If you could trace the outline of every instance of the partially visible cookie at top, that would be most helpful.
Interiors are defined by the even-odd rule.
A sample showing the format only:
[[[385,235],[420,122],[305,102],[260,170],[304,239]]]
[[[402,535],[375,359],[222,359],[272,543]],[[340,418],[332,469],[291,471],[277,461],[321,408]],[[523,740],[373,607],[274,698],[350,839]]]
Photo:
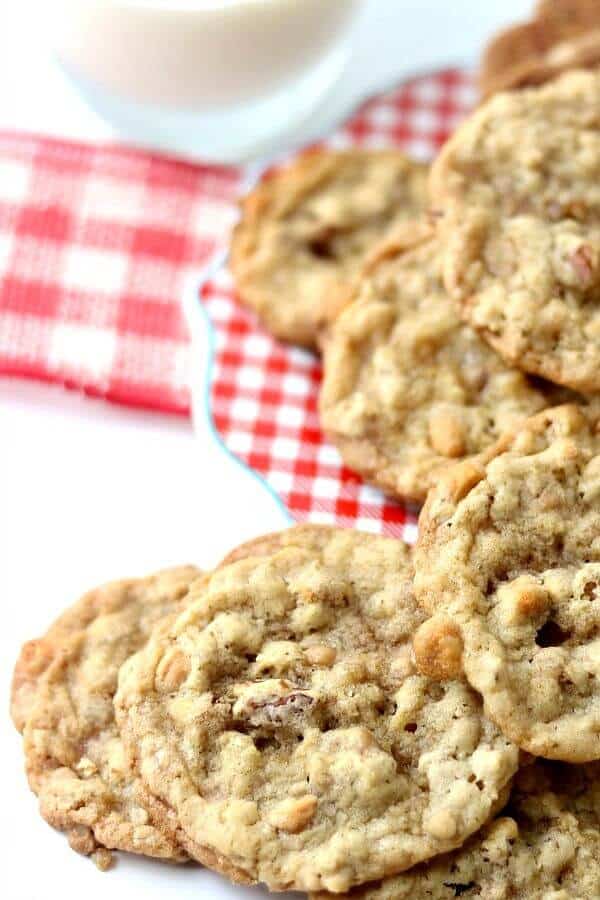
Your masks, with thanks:
[[[587,32],[566,38],[560,33],[560,29],[550,27],[547,22],[532,22],[514,26],[496,37],[487,48],[483,56],[480,69],[479,82],[482,95],[486,98],[497,92],[542,84],[569,70],[600,67],[600,26]],[[531,42],[539,44],[534,49],[530,46]]]
[[[462,666],[470,683],[483,696],[485,712],[517,745],[536,755],[575,763],[600,759],[600,442],[598,408],[566,405],[539,413],[477,460],[457,465],[441,478],[428,497],[419,522],[415,584],[418,597],[432,615],[415,640],[415,650],[423,668],[434,675],[437,667],[435,650],[451,621],[459,628],[463,645]]]
[[[535,19],[513,25],[493,36],[485,48],[481,59],[478,76],[480,91],[484,98],[511,85],[520,72],[543,59],[547,53],[558,41],[562,39],[560,29],[551,22]]]
[[[493,37],[484,50],[479,70],[479,83],[483,96],[487,97],[498,91],[542,83],[569,69],[595,66],[600,63],[598,32],[600,28],[600,7],[595,0],[543,0],[538,5],[532,19],[509,27]]]
[[[538,0],[535,11],[536,20],[551,23],[558,28],[566,38],[600,26],[600,7],[597,0]]]
[[[559,403],[571,392],[531,378],[509,366],[461,319],[456,305],[442,284],[442,249],[432,227],[416,224],[399,239],[389,241],[357,282],[351,301],[329,329],[324,345],[324,375],[320,399],[322,426],[348,466],[391,495],[421,503],[441,472],[454,462],[482,452],[518,422],[548,406]]]
[[[354,531],[303,527],[244,546],[235,562],[219,567],[205,584],[193,587],[187,608],[174,624],[122,667],[115,705],[122,734],[136,750],[139,772],[150,791],[169,807],[189,839],[186,844],[199,861],[222,871],[224,862],[237,880],[264,881],[273,889],[346,891],[353,885],[404,869],[461,843],[491,817],[519,762],[516,747],[482,716],[480,699],[462,680],[439,683],[420,673],[414,665],[411,641],[424,616],[413,598],[411,552],[403,543]],[[452,671],[452,649],[446,653],[447,670]]]
[[[344,900],[453,900],[457,897],[474,898],[481,900],[571,900],[595,900],[600,894],[600,767],[595,763],[580,767],[572,767],[565,764],[538,761],[519,772],[507,809],[457,851],[376,884],[358,888],[344,896]],[[332,894],[319,893],[311,896],[310,900],[332,900]]]
[[[307,154],[263,180],[243,201],[240,221],[234,232],[231,249],[231,266],[241,301],[256,311],[268,330],[278,338],[314,349],[326,314],[326,304],[334,294],[345,291],[373,248],[399,222],[413,218],[426,208],[427,168],[396,150],[354,150],[339,152],[323,150]]]
[[[431,179],[432,201],[444,214],[441,224],[445,253],[444,276],[447,288],[461,304],[464,317],[510,364],[577,390],[592,392],[600,389],[600,72],[570,72],[542,87],[495,95],[457,130],[434,164]]]
[[[113,700],[120,664],[144,644],[155,624],[181,610],[188,589],[201,573],[189,566],[164,571],[144,579],[131,579],[107,584],[88,593],[55,623],[43,639],[43,666],[28,667],[29,650],[17,665],[24,677],[14,679],[17,688],[12,705],[25,712],[24,742],[27,774],[31,788],[38,795],[41,814],[51,825],[67,833],[72,849],[94,857],[100,867],[110,864],[109,849],[120,849],[171,860],[182,860],[186,856],[176,841],[154,822],[144,802],[114,719]],[[24,693],[22,684],[30,685]]]

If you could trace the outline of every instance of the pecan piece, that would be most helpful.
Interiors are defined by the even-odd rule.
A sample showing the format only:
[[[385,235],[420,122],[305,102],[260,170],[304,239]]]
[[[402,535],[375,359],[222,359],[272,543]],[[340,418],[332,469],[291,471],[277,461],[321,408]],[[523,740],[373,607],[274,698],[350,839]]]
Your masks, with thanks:
[[[587,245],[583,244],[571,254],[570,261],[573,268],[582,287],[587,287],[592,283],[594,274],[594,261],[591,248]]]
[[[246,720],[254,727],[271,727],[288,726],[300,722],[315,703],[315,698],[308,693],[296,688],[289,681],[272,679],[263,682],[246,684],[238,690],[238,697],[233,708],[233,713],[236,718]]]

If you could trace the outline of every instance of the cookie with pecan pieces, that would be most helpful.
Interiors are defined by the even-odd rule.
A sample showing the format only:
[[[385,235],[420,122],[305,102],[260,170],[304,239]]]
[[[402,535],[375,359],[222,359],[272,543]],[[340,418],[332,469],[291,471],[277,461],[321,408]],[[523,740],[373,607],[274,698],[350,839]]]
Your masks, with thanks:
[[[598,409],[565,405],[538,414],[476,461],[462,464],[449,471],[430,494],[421,515],[416,560],[415,592],[433,615],[414,645],[422,668],[433,675],[438,673],[437,646],[462,647],[462,666],[470,683],[482,695],[486,714],[517,744],[535,755],[572,762],[600,760],[600,442]]]
[[[600,73],[575,71],[541,87],[496,95],[459,128],[433,165],[431,185],[433,201],[445,214],[441,222],[445,256],[444,275],[446,286],[461,305],[464,318],[512,365],[574,389],[592,392],[600,389]]]
[[[173,811],[197,859],[238,878],[266,882],[271,889],[344,891],[357,884],[398,871],[462,843],[490,817],[517,767],[517,750],[482,715],[479,697],[462,681],[440,684],[416,670],[410,640],[424,617],[413,596],[411,552],[403,543],[354,531],[301,527],[263,540],[240,551],[243,558],[218,568],[206,583],[191,591],[190,604],[174,624],[122,667],[116,703],[118,721],[126,740],[135,745],[139,770],[149,790]]]
[[[72,849],[93,857],[101,869],[110,864],[110,849],[118,849],[181,862],[186,857],[178,842],[157,825],[143,799],[144,793],[123,745],[114,718],[113,700],[120,664],[144,644],[153,626],[182,609],[186,591],[201,572],[191,566],[168,570],[146,578],[112,582],[88,593],[53,625],[44,638],[26,645],[18,662],[13,687],[13,709],[17,723],[24,721],[24,747],[27,773],[31,789],[38,795],[41,814],[51,825],[67,833]]]
[[[343,900],[453,900],[457,897],[476,897],[480,900],[507,900],[518,897],[522,900],[593,900],[600,895],[600,770],[598,763],[581,767],[538,761],[519,772],[508,806],[501,815],[456,851],[377,884],[358,888],[345,896]],[[321,893],[311,895],[311,900],[332,900],[332,895]]]
[[[332,325],[324,342],[324,375],[319,402],[323,429],[338,448],[346,464],[391,495],[421,502],[447,465],[480,452],[495,442],[504,432],[537,411],[561,401],[570,392],[528,377],[505,363],[460,316],[442,283],[442,249],[433,229],[416,224],[400,237],[385,244],[357,283],[350,303]]]
[[[323,150],[305,155],[263,180],[243,201],[241,219],[234,232],[231,249],[231,267],[242,302],[256,311],[268,330],[278,338],[315,349],[327,313],[327,305],[335,295],[344,293],[374,247],[399,223],[420,214],[426,207],[427,168],[396,150],[355,150],[340,152]]]

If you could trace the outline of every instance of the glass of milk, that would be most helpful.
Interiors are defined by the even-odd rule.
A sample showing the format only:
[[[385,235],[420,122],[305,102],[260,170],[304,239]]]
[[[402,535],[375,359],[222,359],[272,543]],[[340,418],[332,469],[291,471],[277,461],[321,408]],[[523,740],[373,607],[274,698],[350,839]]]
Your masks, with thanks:
[[[340,76],[349,56],[353,26],[364,0],[55,0],[38,5],[46,19],[43,25],[57,57],[93,106],[125,135],[139,143],[219,162],[240,161],[262,152],[308,117],[327,96]]]

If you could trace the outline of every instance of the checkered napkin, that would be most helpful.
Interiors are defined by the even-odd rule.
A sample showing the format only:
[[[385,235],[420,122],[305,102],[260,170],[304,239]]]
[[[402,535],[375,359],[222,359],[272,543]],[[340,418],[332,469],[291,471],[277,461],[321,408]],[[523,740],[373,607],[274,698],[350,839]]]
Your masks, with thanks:
[[[223,247],[236,213],[234,204],[247,174],[240,169],[192,164],[116,146],[93,146],[0,132],[0,372],[51,381],[122,403],[181,413],[189,412],[188,339],[179,304],[184,283]],[[206,285],[202,299],[215,326],[216,352],[211,398],[215,423],[227,447],[265,477],[297,519],[337,523],[412,537],[415,513],[384,498],[341,465],[337,452],[323,440],[315,407],[321,366],[310,354],[277,344],[260,329],[253,317],[237,304],[230,277],[224,271]],[[469,75],[457,70],[447,70],[411,81],[365,104],[328,142],[329,147],[397,146],[422,159],[430,159],[475,100]]]

